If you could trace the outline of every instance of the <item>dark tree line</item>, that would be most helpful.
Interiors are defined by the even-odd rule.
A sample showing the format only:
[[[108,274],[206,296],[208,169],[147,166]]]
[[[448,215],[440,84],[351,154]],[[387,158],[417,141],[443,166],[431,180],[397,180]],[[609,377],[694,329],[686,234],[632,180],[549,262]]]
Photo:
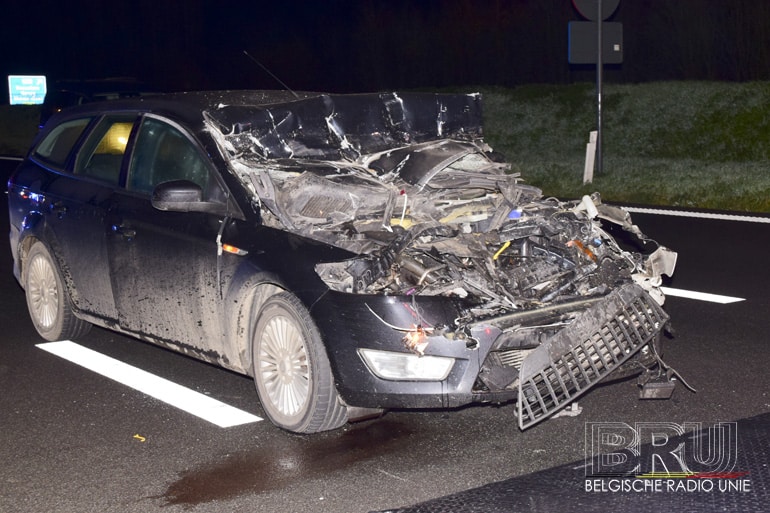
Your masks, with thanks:
[[[570,66],[567,62],[567,23],[581,18],[569,0],[509,0],[428,2],[429,8],[420,9],[421,2],[403,3],[401,13],[376,0],[359,3],[357,42],[351,45],[365,50],[357,54],[361,65],[370,62],[381,64],[368,75],[372,85],[392,81],[417,85],[476,84],[513,85],[524,83],[562,83],[592,79],[594,71],[584,66]],[[608,68],[608,78],[615,81],[634,82],[657,80],[725,80],[732,81],[765,80],[770,78],[770,2],[763,0],[621,0],[618,10],[610,20],[622,23],[624,32],[624,64]]]
[[[133,2],[106,2],[94,0],[79,9],[66,2],[51,2],[46,16],[31,17],[16,2],[9,6],[9,19],[34,20],[33,27],[19,28],[27,39],[10,30],[0,37],[7,55],[16,60],[4,63],[8,73],[31,72],[65,78],[128,75],[140,77],[168,88],[271,88],[280,86],[242,53],[246,50],[293,88],[306,90],[355,91],[397,88],[490,85],[512,86],[525,83],[563,83],[594,80],[592,66],[570,66],[567,62],[567,22],[580,19],[570,0],[325,0],[321,2],[196,1],[140,0]],[[741,81],[770,79],[770,3],[766,0],[622,0],[611,20],[624,24],[624,64],[607,68],[607,81],[632,82],[659,80],[716,80]],[[13,51],[21,36],[26,53]]]

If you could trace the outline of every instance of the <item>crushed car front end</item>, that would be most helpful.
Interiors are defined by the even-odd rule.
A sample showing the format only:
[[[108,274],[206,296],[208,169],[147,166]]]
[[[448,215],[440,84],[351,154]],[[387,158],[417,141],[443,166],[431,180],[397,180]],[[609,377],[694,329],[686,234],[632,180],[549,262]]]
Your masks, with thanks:
[[[673,274],[677,254],[646,238],[624,210],[602,203],[598,194],[570,202],[543,197],[539,189],[523,183],[481,138],[481,99],[479,95],[388,94],[319,97],[259,108],[223,106],[207,114],[209,126],[240,183],[249,191],[265,225],[347,251],[351,259],[317,262],[315,272],[328,290],[307,306],[322,333],[339,393],[347,405],[372,408],[447,408],[470,403],[516,401],[520,428],[526,428],[551,416],[598,383],[635,369],[651,368],[660,362],[658,343],[669,317],[662,309],[661,276]],[[617,225],[650,250],[645,255],[623,249],[604,226]]]
[[[658,359],[656,341],[669,318],[659,305],[640,286],[630,283],[605,295],[569,300],[542,307],[512,312],[463,324],[457,322],[471,305],[464,302],[449,302],[441,298],[419,298],[403,296],[355,296],[331,291],[314,308],[313,315],[322,331],[327,334],[327,344],[338,381],[338,391],[348,404],[376,408],[448,408],[476,402],[497,403],[517,400],[521,428],[526,428],[548,417],[572,402],[595,385],[626,367],[637,373],[656,364]]]

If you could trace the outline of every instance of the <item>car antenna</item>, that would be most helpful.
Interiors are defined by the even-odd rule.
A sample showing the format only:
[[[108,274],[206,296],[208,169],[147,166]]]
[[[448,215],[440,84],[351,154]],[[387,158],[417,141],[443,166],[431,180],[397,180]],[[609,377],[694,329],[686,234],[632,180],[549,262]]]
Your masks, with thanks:
[[[243,50],[243,53],[254,62],[274,79],[280,84],[296,98],[300,99],[299,95],[291,89],[282,81],[268,69],[263,65],[255,58],[245,50]]]

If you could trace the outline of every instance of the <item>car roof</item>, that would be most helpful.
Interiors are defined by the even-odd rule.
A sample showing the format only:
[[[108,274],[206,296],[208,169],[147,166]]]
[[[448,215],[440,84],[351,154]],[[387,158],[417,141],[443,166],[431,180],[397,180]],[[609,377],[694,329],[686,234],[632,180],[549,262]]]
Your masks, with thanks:
[[[124,98],[106,101],[97,101],[71,107],[52,116],[51,126],[70,119],[91,115],[125,112],[146,112],[166,116],[181,122],[196,130],[202,128],[204,119],[201,112],[218,108],[224,105],[252,106],[256,107],[319,96],[323,93],[294,92],[274,90],[228,90],[224,91],[202,91],[150,94],[139,97]]]
[[[320,96],[324,93],[306,92],[294,92],[283,90],[224,90],[220,91],[200,91],[150,94],[142,96],[90,102],[70,107],[52,115],[37,134],[31,146],[31,152],[50,132],[63,123],[85,117],[97,117],[107,114],[133,114],[148,113],[163,117],[181,124],[197,136],[206,131],[206,117],[204,113],[216,110],[226,106],[236,106],[250,108],[259,108],[267,105],[280,104]]]

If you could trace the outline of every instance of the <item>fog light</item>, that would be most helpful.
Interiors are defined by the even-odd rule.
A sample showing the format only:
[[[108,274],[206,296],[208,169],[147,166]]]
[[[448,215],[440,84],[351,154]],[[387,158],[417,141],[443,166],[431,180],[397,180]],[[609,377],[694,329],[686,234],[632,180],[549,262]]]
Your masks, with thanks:
[[[441,381],[447,377],[454,363],[454,358],[420,355],[408,353],[391,352],[368,349],[358,349],[359,353],[371,372],[380,378],[388,380],[425,381]]]

